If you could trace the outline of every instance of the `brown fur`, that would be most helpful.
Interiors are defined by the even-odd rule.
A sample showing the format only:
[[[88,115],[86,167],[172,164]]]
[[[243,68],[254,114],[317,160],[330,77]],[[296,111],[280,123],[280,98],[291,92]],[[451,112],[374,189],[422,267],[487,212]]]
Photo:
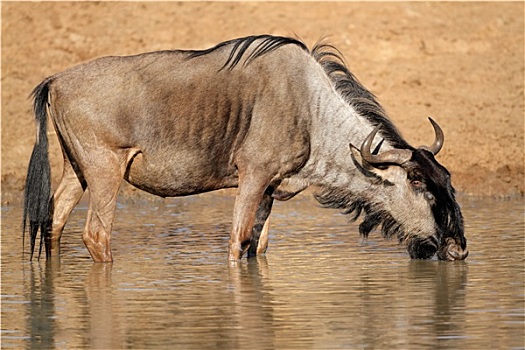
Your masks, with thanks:
[[[434,247],[446,234],[434,228],[436,223],[425,197],[406,183],[406,170],[400,168],[367,170],[369,164],[358,166],[359,150],[348,148],[349,142],[359,145],[377,124],[383,140],[378,147],[416,152],[401,137],[371,93],[364,88],[338,59],[329,45],[318,45],[310,53],[301,42],[290,38],[259,36],[233,40],[204,51],[164,51],[124,57],[104,57],[72,68],[46,79],[34,91],[38,138],[29,173],[34,175],[49,166],[45,133],[46,107],[57,132],[64,153],[64,174],[53,198],[53,219],[43,216],[40,204],[49,196],[49,178],[42,185],[37,176],[27,177],[25,218],[30,220],[32,243],[39,227],[45,240],[48,256],[58,254],[62,232],[68,216],[87,187],[90,191],[90,202],[83,240],[95,262],[113,261],[110,237],[119,187],[123,179],[143,190],[159,196],[182,196],[238,186],[229,245],[229,259],[238,260],[247,250],[249,257],[265,251],[268,239],[268,219],[274,199],[285,200],[314,184],[337,196],[325,195],[327,206],[349,205],[343,198],[351,199],[363,207],[391,214],[387,226],[391,229],[404,225],[415,238],[408,245],[412,257],[429,257],[431,249],[418,254],[423,241]],[[456,220],[458,229],[450,235],[461,245],[451,257],[466,257],[462,223],[453,215],[448,220]],[[370,229],[378,225],[380,217],[370,212],[372,219],[365,220]],[[447,240],[447,247],[440,250],[441,257],[455,245]],[[444,198],[453,207],[457,206],[452,195]],[[48,221],[52,222],[49,235],[45,229]],[[432,163],[432,169],[443,170]]]

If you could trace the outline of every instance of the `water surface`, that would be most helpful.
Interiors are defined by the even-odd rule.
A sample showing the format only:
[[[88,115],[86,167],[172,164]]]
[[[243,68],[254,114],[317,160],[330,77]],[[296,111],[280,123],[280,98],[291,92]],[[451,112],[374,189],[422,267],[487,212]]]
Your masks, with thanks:
[[[271,218],[270,245],[266,256],[233,263],[227,262],[227,247],[234,198],[223,194],[208,194],[192,197],[153,201],[119,201],[112,239],[114,264],[93,264],[80,238],[87,211],[86,204],[80,204],[71,215],[62,240],[62,255],[59,262],[28,261],[28,255],[22,257],[21,207],[2,207],[2,299],[1,324],[2,348],[24,348],[111,349],[134,348],[227,349],[238,348],[279,349],[524,349],[524,200],[485,200],[461,198],[470,253],[465,262],[411,261],[405,250],[394,240],[384,240],[375,232],[365,241],[358,235],[357,224],[348,224],[348,218],[335,211],[319,208],[311,197],[303,196],[274,206]]]

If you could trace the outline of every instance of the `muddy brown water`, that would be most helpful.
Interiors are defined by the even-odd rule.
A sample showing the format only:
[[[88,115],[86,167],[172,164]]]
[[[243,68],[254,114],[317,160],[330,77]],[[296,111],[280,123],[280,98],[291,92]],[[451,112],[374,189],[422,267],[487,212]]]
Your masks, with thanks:
[[[234,263],[227,262],[227,246],[233,203],[233,197],[220,194],[208,194],[192,197],[153,201],[119,201],[112,239],[115,263],[93,264],[80,238],[88,206],[80,204],[71,215],[62,240],[63,248],[60,262],[28,261],[28,255],[22,257],[21,210],[19,206],[2,207],[1,348],[116,349],[131,348],[235,349],[524,349],[524,200],[496,200],[460,198],[465,218],[470,255],[465,262],[412,261],[395,240],[384,240],[375,232],[365,241],[357,234],[357,226],[336,211],[319,208],[313,198],[306,195],[274,206],[271,218],[270,245],[267,255]]]

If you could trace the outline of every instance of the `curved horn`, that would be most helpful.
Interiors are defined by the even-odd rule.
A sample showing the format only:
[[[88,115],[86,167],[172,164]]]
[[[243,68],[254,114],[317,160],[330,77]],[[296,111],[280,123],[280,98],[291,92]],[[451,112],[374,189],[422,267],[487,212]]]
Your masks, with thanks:
[[[428,118],[432,125],[434,129],[435,133],[435,140],[433,144],[429,147],[427,147],[429,151],[433,153],[433,155],[437,155],[441,149],[443,145],[444,141],[444,134],[442,130],[439,126],[431,117]]]
[[[398,149],[387,151],[377,155],[372,154],[370,150],[373,141],[375,137],[381,126],[379,125],[374,128],[374,129],[366,138],[363,143],[361,147],[361,155],[363,159],[367,162],[371,164],[394,164],[401,165],[408,161],[411,157],[412,153],[410,150],[404,149]]]

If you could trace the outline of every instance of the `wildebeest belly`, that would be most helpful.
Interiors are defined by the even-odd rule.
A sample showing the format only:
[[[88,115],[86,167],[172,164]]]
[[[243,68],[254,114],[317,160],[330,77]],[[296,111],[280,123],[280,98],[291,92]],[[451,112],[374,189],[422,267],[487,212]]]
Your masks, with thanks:
[[[198,152],[186,151],[178,151],[166,156],[156,154],[138,153],[131,161],[126,171],[125,178],[128,182],[138,188],[153,194],[164,197],[184,196],[206,192],[224,188],[236,187],[238,183],[237,170],[226,162],[215,159],[201,156]]]

